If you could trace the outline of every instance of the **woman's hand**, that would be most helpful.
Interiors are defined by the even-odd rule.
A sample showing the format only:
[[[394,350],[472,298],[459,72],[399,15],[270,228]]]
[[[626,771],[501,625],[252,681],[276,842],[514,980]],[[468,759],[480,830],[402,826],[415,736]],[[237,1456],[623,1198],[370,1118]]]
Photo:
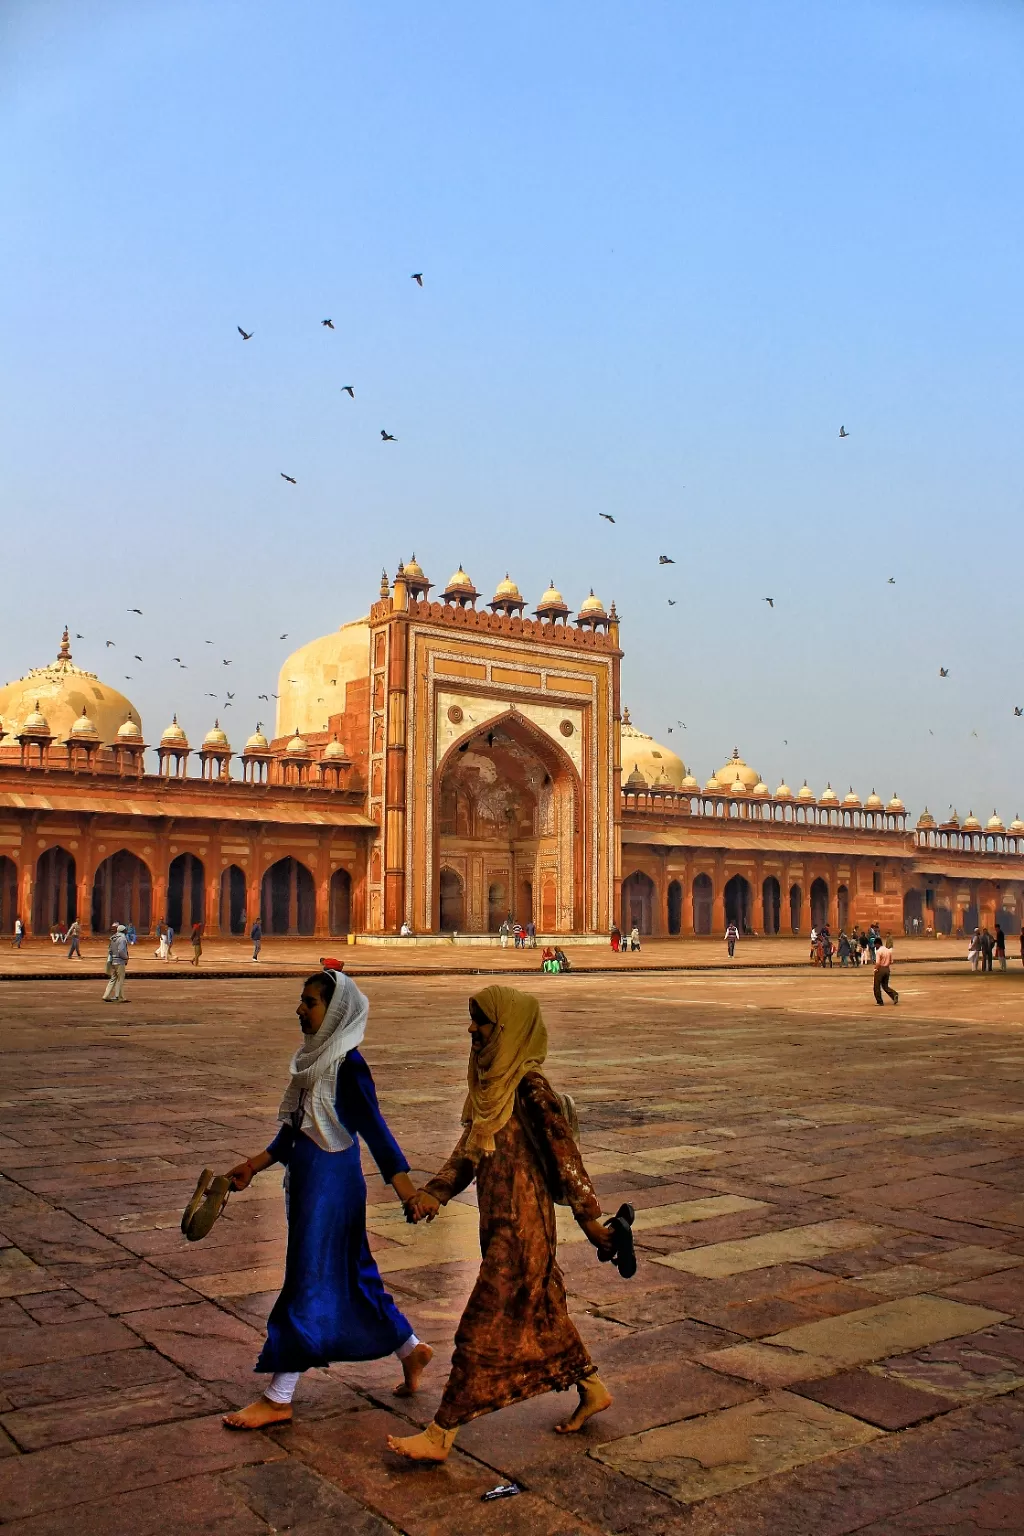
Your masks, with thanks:
[[[589,1240],[599,1251],[610,1253],[613,1247],[613,1240],[611,1232],[600,1220],[595,1218],[579,1224]]]
[[[251,1182],[256,1172],[250,1160],[245,1160],[230,1170],[226,1175],[235,1191],[245,1190]]]
[[[407,1221],[413,1224],[425,1219],[429,1224],[435,1218],[440,1208],[440,1201],[424,1190],[418,1190],[405,1204],[405,1212]]]

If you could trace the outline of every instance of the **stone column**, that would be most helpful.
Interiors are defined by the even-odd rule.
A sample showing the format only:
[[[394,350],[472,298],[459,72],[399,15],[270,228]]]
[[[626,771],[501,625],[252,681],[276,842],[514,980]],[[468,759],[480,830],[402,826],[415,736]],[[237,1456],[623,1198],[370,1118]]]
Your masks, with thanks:
[[[408,683],[408,627],[404,619],[390,624],[385,711],[384,852],[384,902],[383,925],[385,932],[397,933],[406,916],[406,795]],[[413,914],[420,931],[431,926],[432,893],[423,891],[421,911]],[[433,785],[425,787],[428,795],[432,793]],[[433,731],[432,720],[427,727]],[[396,579],[396,607],[398,583]]]
[[[681,936],[694,937],[693,885],[694,871],[692,862],[688,861],[681,879],[682,889]]]
[[[715,861],[714,872],[714,885],[712,919],[712,936],[723,936],[726,928],[725,913],[725,899],[724,892],[725,882],[724,862],[721,858]]]

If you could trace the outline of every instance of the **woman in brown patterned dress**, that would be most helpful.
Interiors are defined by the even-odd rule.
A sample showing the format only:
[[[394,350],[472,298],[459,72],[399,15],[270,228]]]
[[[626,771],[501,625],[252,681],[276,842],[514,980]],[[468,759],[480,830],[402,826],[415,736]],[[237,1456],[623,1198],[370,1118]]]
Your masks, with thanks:
[[[487,1412],[551,1390],[579,1389],[579,1406],[557,1429],[562,1433],[578,1431],[590,1416],[610,1406],[612,1400],[568,1314],[563,1277],[556,1260],[554,1194],[565,1201],[593,1246],[608,1254],[613,1241],[600,1219],[601,1209],[558,1099],[540,1068],[548,1051],[546,1032],[538,1000],[512,989],[491,985],[470,1000],[469,1090],[463,1113],[464,1133],[446,1164],[406,1208],[411,1220],[432,1220],[440,1207],[477,1180],[482,1267],[456,1333],[452,1368],[438,1412],[426,1430],[412,1437],[389,1437],[390,1448],[414,1460],[444,1461],[460,1425]]]

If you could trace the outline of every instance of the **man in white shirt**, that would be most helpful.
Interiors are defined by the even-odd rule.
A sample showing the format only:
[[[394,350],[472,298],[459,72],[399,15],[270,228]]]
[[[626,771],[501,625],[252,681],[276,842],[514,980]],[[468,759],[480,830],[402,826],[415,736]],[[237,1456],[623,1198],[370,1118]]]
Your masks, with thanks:
[[[891,935],[887,935],[884,942],[876,947],[873,986],[875,1001],[880,1006],[884,1006],[883,991],[891,998],[894,1004],[898,1004],[899,998],[898,993],[889,985],[893,954]]]

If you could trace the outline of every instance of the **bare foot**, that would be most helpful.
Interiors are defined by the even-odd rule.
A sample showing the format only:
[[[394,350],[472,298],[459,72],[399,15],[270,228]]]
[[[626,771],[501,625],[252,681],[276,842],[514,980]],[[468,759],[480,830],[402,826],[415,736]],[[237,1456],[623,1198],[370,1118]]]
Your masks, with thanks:
[[[405,1380],[394,1389],[394,1396],[405,1397],[413,1395],[418,1389],[423,1372],[433,1357],[433,1349],[428,1345],[421,1342],[401,1361]]]
[[[290,1422],[292,1418],[292,1408],[290,1404],[280,1404],[263,1397],[239,1410],[223,1416],[223,1424],[230,1429],[252,1431],[278,1424]]]
[[[595,1373],[578,1383],[579,1405],[566,1421],[554,1426],[557,1433],[564,1434],[578,1432],[590,1417],[607,1409],[613,1402],[612,1396]]]
[[[432,1463],[441,1463],[445,1461],[455,1440],[456,1430],[443,1430],[432,1421],[422,1433],[409,1437],[388,1436],[387,1444],[390,1450],[411,1460]]]

